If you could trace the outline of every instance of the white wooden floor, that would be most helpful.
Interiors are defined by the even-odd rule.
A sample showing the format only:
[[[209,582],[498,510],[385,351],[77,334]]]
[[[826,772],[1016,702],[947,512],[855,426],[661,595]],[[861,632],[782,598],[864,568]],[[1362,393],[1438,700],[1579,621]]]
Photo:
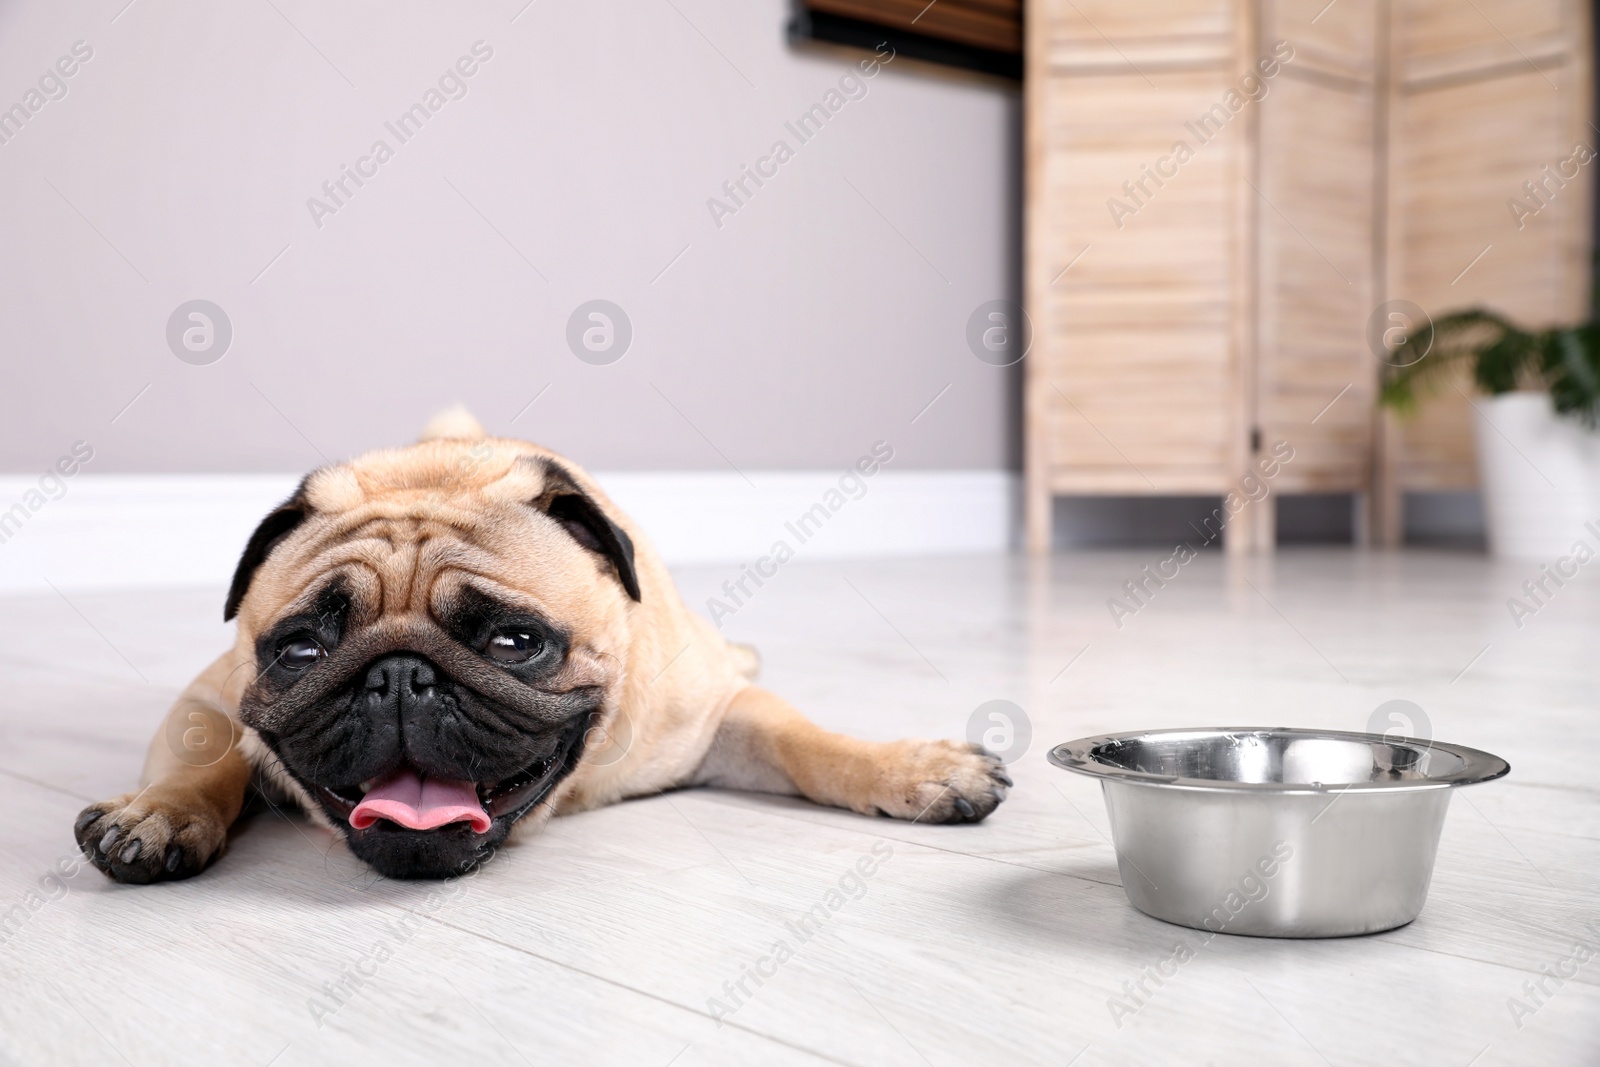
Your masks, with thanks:
[[[220,590],[10,597],[0,608],[0,1064],[582,1063],[654,1067],[758,1063],[929,1064],[1600,1064],[1600,957],[1535,999],[1526,991],[1551,968],[1571,974],[1578,938],[1600,948],[1600,723],[1593,708],[1600,685],[1600,574],[1582,573],[1517,630],[1505,603],[1537,569],[1467,555],[1299,550],[1232,566],[1214,554],[1192,563],[1119,631],[1104,603],[1158,551],[1056,557],[1046,568],[1008,557],[787,565],[726,628],[763,648],[766,681],[828,726],[868,736],[961,735],[978,704],[1001,697],[1025,708],[1034,733],[1010,799],[982,826],[943,828],[869,819],[774,798],[693,790],[559,821],[464,883],[381,882],[304,820],[262,816],[242,827],[220,864],[192,881],[146,888],[116,886],[85,866],[74,872],[71,821],[83,804],[131,788],[150,730],[178,688],[225,642]],[[1194,934],[1139,915],[1124,900],[1097,787],[1046,764],[1048,745],[1094,732],[1175,725],[1292,725],[1364,730],[1376,706],[1395,697],[1417,702],[1438,738],[1500,753],[1514,766],[1509,779],[1455,795],[1426,908],[1413,925],[1374,937],[1314,942],[1217,937],[1119,1026],[1107,1002]],[[789,927],[842,882],[854,892],[809,941]],[[680,575],[691,602],[703,602],[730,572],[709,568]],[[890,855],[858,890],[846,875],[875,848]],[[342,1006],[322,989],[345,973],[360,983]],[[779,965],[769,957],[780,940],[794,953]]]

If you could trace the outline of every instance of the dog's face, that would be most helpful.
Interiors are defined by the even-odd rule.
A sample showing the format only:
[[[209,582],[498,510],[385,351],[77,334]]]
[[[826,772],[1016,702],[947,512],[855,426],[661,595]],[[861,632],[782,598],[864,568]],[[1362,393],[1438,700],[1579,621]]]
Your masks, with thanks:
[[[506,837],[515,823],[542,808],[578,766],[590,731],[614,715],[626,657],[629,608],[640,596],[631,540],[568,466],[517,442],[444,440],[381,453],[313,473],[291,500],[261,523],[240,561],[225,614],[238,617],[258,675],[240,699],[240,714],[362,859],[390,877],[441,877],[466,871]]]

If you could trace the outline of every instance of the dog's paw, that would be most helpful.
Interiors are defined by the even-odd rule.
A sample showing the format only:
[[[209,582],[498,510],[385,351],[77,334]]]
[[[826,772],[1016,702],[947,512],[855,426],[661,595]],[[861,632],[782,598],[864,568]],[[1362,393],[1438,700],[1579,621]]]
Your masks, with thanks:
[[[73,825],[78,846],[93,865],[118,882],[141,884],[192,877],[202,871],[221,850],[226,840],[226,827],[209,807],[178,794],[159,792],[154,788],[86,807]]]
[[[1012,783],[1000,760],[980,745],[947,741],[901,741],[888,746],[891,755],[884,770],[884,788],[873,808],[892,817],[925,823],[957,823],[982,821],[1004,800]]]

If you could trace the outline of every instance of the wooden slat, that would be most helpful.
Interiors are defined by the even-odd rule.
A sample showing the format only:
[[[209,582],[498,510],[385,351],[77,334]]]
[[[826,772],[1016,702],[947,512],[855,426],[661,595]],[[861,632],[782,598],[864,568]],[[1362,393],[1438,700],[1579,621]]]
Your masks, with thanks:
[[[1217,68],[1227,63],[1232,53],[1231,41],[1226,35],[1205,33],[1179,36],[1160,35],[1124,38],[1115,41],[1101,36],[1086,22],[1077,32],[1061,34],[1052,44],[1047,57],[1051,72],[1059,74],[1088,74],[1107,73],[1141,77],[1174,70]]]
[[[1574,19],[1574,4],[1567,0],[1398,0],[1394,7],[1395,46],[1403,63],[1427,62],[1429,58],[1480,47],[1496,48],[1510,40],[1536,38],[1548,35],[1566,35],[1569,41],[1579,25]]]
[[[1131,4],[1121,0],[1036,0],[1029,8],[1029,20],[1038,20],[1046,40],[1052,45],[1061,40],[1091,38],[1113,42],[1121,50],[1144,41],[1167,41],[1176,44],[1196,38],[1215,39],[1232,44],[1235,22],[1235,12],[1232,0],[1163,0],[1158,4]]]
[[[1449,51],[1406,57],[1400,69],[1400,88],[1406,92],[1422,91],[1464,81],[1486,80],[1506,75],[1536,71],[1548,77],[1554,89],[1565,75],[1563,70],[1572,54],[1571,42],[1565,33],[1548,33],[1519,39],[1497,39]]]

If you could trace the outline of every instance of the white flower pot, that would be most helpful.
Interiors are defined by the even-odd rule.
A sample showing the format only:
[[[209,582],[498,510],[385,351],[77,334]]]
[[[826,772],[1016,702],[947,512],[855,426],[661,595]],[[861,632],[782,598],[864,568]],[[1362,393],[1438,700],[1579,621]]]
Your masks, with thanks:
[[[1490,553],[1503,558],[1549,560],[1566,554],[1577,538],[1586,536],[1585,523],[1595,520],[1600,525],[1600,434],[1587,430],[1577,419],[1557,416],[1546,393],[1517,392],[1475,401],[1480,413],[1474,420],[1481,487]]]

